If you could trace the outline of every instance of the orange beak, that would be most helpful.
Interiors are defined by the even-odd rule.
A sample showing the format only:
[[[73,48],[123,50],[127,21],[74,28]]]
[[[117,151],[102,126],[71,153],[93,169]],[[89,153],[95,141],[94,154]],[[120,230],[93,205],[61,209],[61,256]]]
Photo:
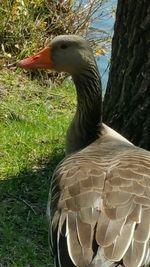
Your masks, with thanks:
[[[25,69],[38,69],[36,68],[45,69],[51,69],[53,68],[53,64],[51,56],[51,49],[50,47],[46,47],[38,53],[34,55],[24,59],[19,62],[18,61],[18,66]]]

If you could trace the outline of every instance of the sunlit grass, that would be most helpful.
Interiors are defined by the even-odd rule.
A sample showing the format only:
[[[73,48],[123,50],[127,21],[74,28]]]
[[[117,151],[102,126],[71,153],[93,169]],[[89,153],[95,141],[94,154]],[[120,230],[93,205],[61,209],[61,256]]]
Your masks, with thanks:
[[[41,86],[36,82],[25,80],[21,81],[21,76],[15,80],[18,82],[15,84],[14,76],[9,74],[10,84],[9,90],[4,97],[2,97],[0,103],[0,133],[1,153],[2,159],[0,163],[1,175],[2,178],[9,175],[15,175],[28,165],[28,167],[34,166],[39,159],[43,159],[52,153],[54,149],[64,147],[64,134],[72,114],[72,106],[74,102],[74,90],[67,84],[59,88],[55,87],[50,88],[47,86]],[[6,78],[7,80],[8,75],[7,73]],[[7,81],[7,87],[8,85],[8,79]]]

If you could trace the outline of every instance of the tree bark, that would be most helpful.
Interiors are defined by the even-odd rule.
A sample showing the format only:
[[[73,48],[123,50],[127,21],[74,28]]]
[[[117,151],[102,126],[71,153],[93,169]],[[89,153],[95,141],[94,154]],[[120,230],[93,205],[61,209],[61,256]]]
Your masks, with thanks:
[[[110,73],[104,100],[104,115],[103,120],[114,129],[121,133],[133,143],[149,150],[150,150],[150,0],[118,0],[116,19],[114,30],[114,36],[112,42],[112,49]]]

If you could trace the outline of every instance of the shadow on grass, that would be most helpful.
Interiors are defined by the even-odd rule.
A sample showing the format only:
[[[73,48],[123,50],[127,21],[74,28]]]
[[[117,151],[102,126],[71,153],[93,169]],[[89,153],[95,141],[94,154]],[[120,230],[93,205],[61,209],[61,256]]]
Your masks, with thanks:
[[[23,171],[16,177],[8,177],[8,179],[0,181],[0,267],[43,267],[52,266],[52,261],[49,255],[48,246],[48,239],[46,217],[46,206],[50,183],[50,179],[55,168],[58,163],[63,157],[63,152],[55,151],[44,164],[39,163],[38,167],[28,170]]]

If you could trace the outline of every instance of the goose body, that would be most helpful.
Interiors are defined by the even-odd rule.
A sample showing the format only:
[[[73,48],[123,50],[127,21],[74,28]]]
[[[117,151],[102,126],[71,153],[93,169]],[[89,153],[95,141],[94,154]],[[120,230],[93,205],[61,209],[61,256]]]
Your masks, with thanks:
[[[68,35],[54,38],[47,47],[38,54],[22,61],[18,64],[22,67],[27,68],[45,67],[59,71],[66,71],[71,74],[77,90],[77,110],[75,116],[67,133],[66,150],[66,156],[57,167],[52,178],[47,208],[49,227],[49,233],[50,245],[55,261],[55,267],[113,267],[117,266],[134,267],[149,266],[150,262],[150,152],[135,146],[122,136],[104,124],[102,122],[101,84],[97,67],[92,51],[87,42],[83,39],[77,36]]]

